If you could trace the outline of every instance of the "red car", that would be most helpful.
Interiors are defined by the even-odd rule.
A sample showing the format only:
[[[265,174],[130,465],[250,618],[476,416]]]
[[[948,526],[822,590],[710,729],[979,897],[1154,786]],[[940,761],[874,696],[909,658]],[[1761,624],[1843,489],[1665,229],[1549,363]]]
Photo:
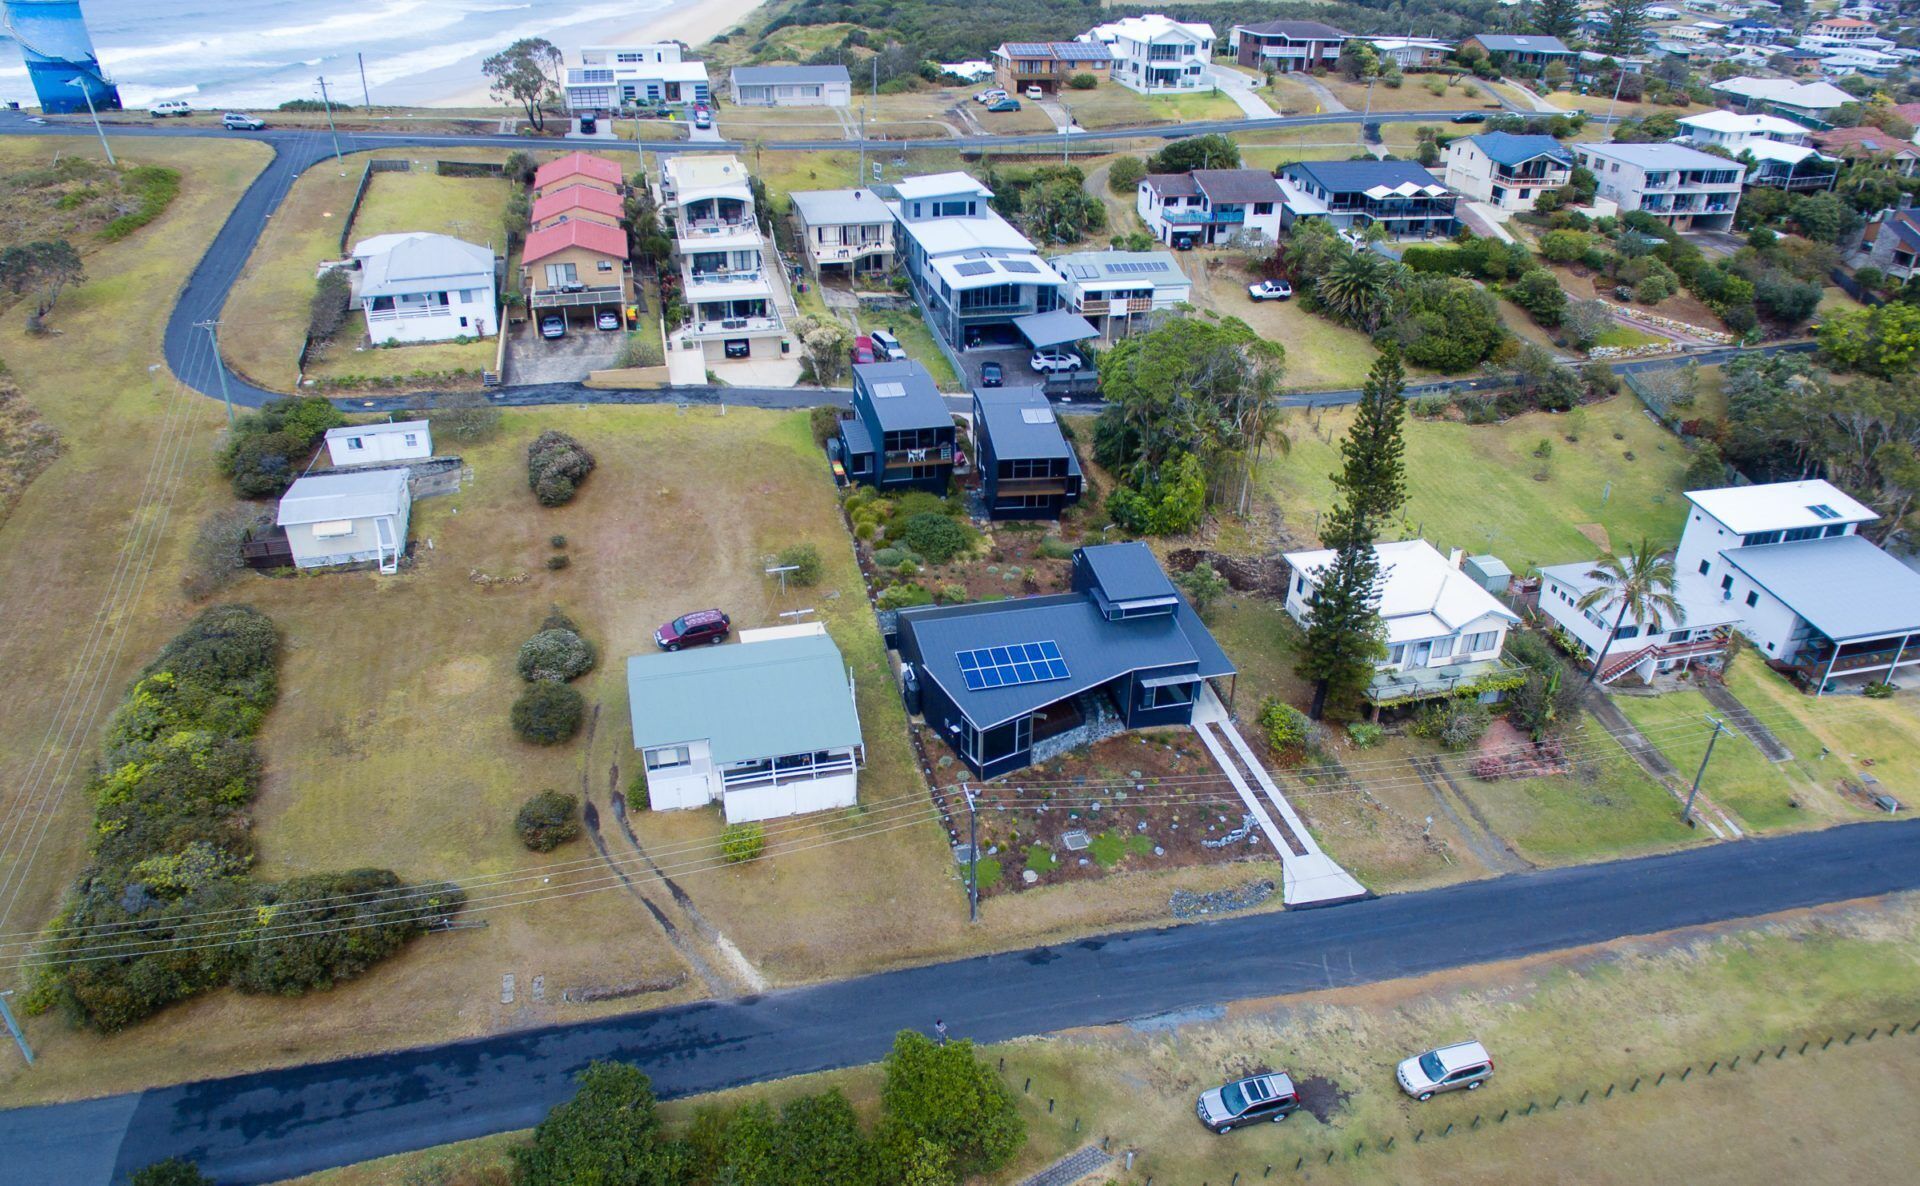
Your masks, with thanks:
[[[852,350],[852,361],[857,364],[875,363],[877,357],[874,342],[869,336],[859,335],[855,340]]]
[[[667,651],[677,651],[684,646],[723,642],[730,630],[730,617],[721,610],[709,609],[683,615],[657,629],[655,635],[657,645]]]

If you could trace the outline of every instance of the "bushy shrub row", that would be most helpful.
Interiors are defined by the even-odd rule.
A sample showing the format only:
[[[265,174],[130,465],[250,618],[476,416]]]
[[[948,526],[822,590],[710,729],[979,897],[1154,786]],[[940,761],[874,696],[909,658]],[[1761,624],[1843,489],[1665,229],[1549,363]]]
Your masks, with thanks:
[[[275,884],[248,879],[253,854],[246,811],[262,769],[252,738],[277,695],[278,633],[269,618],[248,606],[224,605],[203,611],[142,671],[109,725],[98,772],[87,789],[94,808],[94,846],[89,861],[50,930],[43,963],[27,1003],[32,1012],[57,1008],[76,1026],[116,1031],[186,997],[227,984],[246,992],[297,994],[356,976],[462,905],[463,893],[451,884],[407,885],[390,871],[369,869],[311,875]]]

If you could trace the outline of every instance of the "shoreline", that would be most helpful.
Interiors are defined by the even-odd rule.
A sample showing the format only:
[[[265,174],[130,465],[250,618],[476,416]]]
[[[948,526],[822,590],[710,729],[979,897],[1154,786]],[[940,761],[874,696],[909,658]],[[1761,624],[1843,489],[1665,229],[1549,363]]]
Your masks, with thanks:
[[[615,32],[595,37],[593,44],[614,45],[640,44],[666,40],[683,41],[694,52],[717,36],[744,22],[766,0],[677,0],[673,4]],[[483,79],[425,101],[420,106],[469,108],[497,106],[488,93],[488,85]],[[580,44],[561,46],[570,57],[577,53]]]

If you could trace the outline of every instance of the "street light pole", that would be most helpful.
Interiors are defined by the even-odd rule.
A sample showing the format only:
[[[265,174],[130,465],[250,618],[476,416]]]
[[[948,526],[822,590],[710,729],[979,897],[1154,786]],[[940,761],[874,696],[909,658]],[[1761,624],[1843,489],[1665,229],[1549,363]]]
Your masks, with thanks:
[[[1627,70],[1616,61],[1616,87],[1610,100],[1607,117],[1607,123],[1611,126],[1619,96]]]
[[[199,328],[203,328],[208,332],[216,370],[219,376],[222,398],[225,405],[230,432],[234,426],[235,418],[230,396],[226,367],[221,357],[217,334],[218,319],[194,323]]]
[[[1692,826],[1692,819],[1695,800],[1698,794],[1703,776],[1718,736],[1724,731],[1724,725],[1718,718],[1708,717],[1715,728],[1710,737],[1701,763],[1697,771],[1683,811],[1683,823]]]
[[[68,85],[81,89],[109,165],[117,168],[117,162],[106,137],[88,86],[85,77],[77,77],[68,81]]]

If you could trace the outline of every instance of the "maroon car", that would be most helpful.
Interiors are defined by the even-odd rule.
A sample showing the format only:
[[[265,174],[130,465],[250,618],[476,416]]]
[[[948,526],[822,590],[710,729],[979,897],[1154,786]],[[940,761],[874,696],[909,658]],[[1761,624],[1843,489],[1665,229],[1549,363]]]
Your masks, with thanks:
[[[719,609],[708,609],[683,615],[657,629],[655,635],[657,645],[667,651],[676,651],[685,646],[723,642],[730,630],[730,617]]]

